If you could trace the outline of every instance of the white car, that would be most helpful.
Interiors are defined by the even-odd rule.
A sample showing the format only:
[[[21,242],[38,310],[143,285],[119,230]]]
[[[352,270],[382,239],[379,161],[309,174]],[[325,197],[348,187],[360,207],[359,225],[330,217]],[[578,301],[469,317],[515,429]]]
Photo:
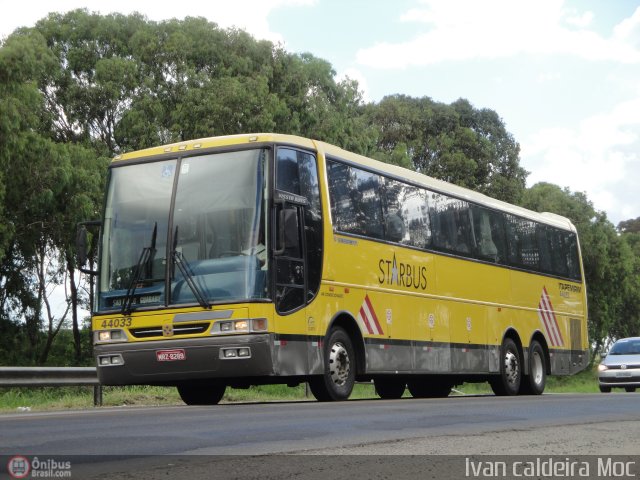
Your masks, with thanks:
[[[611,388],[623,388],[628,392],[634,392],[640,385],[640,337],[631,337],[618,340],[611,348],[598,367],[598,371],[599,387],[601,392],[606,393],[611,392]]]

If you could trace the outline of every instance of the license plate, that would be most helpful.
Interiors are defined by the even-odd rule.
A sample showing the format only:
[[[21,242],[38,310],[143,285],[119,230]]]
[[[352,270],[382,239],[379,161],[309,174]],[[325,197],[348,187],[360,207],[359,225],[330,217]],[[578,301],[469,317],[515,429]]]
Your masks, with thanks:
[[[616,375],[616,377],[621,378],[631,377],[632,376],[632,372],[617,372]]]
[[[186,354],[184,349],[175,349],[171,350],[160,350],[156,351],[157,361],[161,362],[174,361],[181,361],[186,359]]]

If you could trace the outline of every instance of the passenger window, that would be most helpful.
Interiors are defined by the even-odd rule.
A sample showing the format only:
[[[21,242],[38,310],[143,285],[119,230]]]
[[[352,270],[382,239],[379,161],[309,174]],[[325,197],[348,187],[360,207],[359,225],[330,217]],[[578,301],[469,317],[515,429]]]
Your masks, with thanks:
[[[433,245],[437,248],[441,250],[465,256],[470,256],[475,245],[471,225],[469,204],[465,201],[437,193],[431,193],[429,200],[429,208],[433,231]]]
[[[545,225],[539,224],[538,223],[536,231],[538,242],[539,257],[540,257],[539,267],[542,272],[549,273],[555,273],[554,270],[558,268],[555,264],[554,259],[551,257],[554,252],[551,242],[553,235],[553,229]]]
[[[331,205],[332,218],[334,227],[337,231],[346,232],[351,232],[356,224],[355,212],[352,197],[350,194],[350,167],[344,164],[333,162],[328,162],[327,168],[328,172],[329,190]]]
[[[579,261],[578,249],[577,236],[571,233],[565,233],[564,237],[564,241],[566,249],[568,274],[570,278],[575,280],[580,281],[581,275]]]
[[[501,214],[490,209],[473,205],[472,211],[474,230],[474,236],[476,243],[476,251],[478,258],[492,262],[505,263],[507,254],[506,250],[503,217]]]
[[[354,199],[354,205],[356,209],[357,220],[356,233],[366,236],[378,239],[384,239],[382,224],[382,211],[380,181],[380,177],[372,173],[352,168],[352,176],[355,182]]]
[[[385,207],[384,211],[385,239],[389,241],[402,243],[421,248],[426,248],[430,245],[431,233],[427,204],[427,194],[426,190],[391,179],[385,179]]]
[[[335,162],[329,162],[328,167],[329,185],[332,216],[336,230],[347,233],[351,233],[377,239],[384,239],[384,233],[382,217],[381,186],[381,176]]]
[[[511,215],[507,215],[510,263],[520,266],[539,270],[540,259],[536,230],[536,222]]]

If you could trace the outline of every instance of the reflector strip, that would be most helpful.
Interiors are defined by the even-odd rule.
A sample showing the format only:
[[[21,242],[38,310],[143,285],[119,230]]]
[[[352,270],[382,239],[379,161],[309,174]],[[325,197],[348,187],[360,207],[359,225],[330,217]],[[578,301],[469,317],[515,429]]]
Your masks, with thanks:
[[[383,331],[380,324],[372,304],[367,294],[365,297],[359,312],[357,319],[362,330],[369,334],[376,335],[383,335]]]
[[[543,288],[538,307],[538,316],[546,332],[552,346],[564,346],[564,342],[554,310],[549,296],[545,286]]]

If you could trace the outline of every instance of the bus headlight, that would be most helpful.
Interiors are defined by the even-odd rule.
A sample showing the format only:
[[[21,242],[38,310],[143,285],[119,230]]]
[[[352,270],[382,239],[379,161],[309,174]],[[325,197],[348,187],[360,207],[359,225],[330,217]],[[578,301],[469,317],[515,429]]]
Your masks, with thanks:
[[[222,348],[220,351],[220,359],[244,359],[251,358],[251,351],[250,347],[239,347],[237,348]]]
[[[235,331],[242,332],[249,332],[249,322],[250,321],[246,320],[235,321]]]
[[[119,366],[124,365],[124,360],[121,354],[116,354],[114,355],[102,355],[98,356],[97,360],[98,366],[104,367],[107,366]]]
[[[261,332],[266,332],[268,329],[268,322],[266,318],[256,318],[250,319],[227,320],[214,323],[210,331],[211,335],[223,334]]]
[[[252,331],[259,332],[266,332],[268,323],[266,318],[254,318],[256,319],[252,319]]]
[[[94,343],[120,342],[127,341],[127,337],[124,331],[120,329],[115,330],[100,330],[94,332]]]

